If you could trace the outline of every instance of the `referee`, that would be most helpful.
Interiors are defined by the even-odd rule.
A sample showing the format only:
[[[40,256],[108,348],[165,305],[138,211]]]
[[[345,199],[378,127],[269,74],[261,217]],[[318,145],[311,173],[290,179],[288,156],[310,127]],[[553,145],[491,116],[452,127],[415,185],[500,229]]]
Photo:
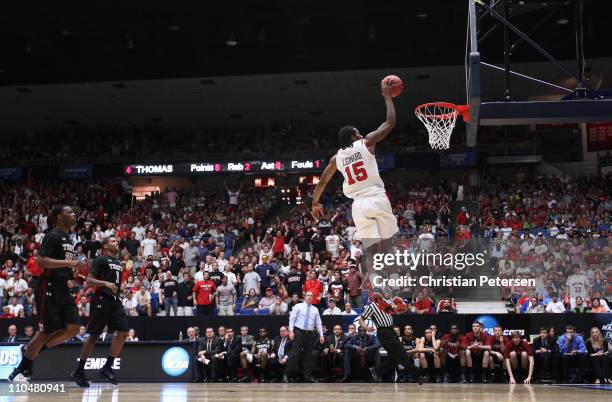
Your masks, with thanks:
[[[385,362],[376,367],[371,367],[370,371],[375,382],[380,382],[382,377],[391,372],[400,364],[402,370],[410,366],[410,361],[398,337],[393,328],[393,316],[389,313],[382,310],[379,303],[372,301],[364,310],[359,319],[359,323],[361,327],[367,330],[367,326],[364,320],[372,319],[377,328],[377,336],[382,346],[387,352],[387,358]],[[390,306],[394,305],[390,301],[386,300],[380,296],[380,303],[386,303]]]
[[[291,312],[289,320],[289,338],[293,341],[283,379],[285,383],[289,382],[289,378],[295,374],[300,360],[304,361],[303,362],[304,382],[317,383],[318,381],[312,377],[313,361],[314,356],[313,351],[317,342],[317,332],[319,341],[322,345],[325,340],[323,336],[322,323],[317,307],[312,305],[313,293],[309,291],[304,295],[304,302],[298,304],[294,306]]]

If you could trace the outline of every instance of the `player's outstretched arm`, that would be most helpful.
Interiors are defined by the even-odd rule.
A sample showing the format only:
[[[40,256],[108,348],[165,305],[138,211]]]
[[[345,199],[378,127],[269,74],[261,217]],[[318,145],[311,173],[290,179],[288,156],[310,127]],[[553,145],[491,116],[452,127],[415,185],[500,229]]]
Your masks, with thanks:
[[[368,134],[364,139],[366,147],[373,153],[375,145],[386,137],[396,125],[396,114],[392,96],[391,94],[392,85],[386,84],[382,89],[382,94],[385,100],[386,110],[387,112],[385,121],[374,131]]]
[[[312,214],[314,218],[324,217],[324,212],[323,207],[320,203],[320,199],[325,190],[327,185],[337,170],[336,165],[336,154],[330,160],[321,177],[315,188],[313,196],[312,205]]]

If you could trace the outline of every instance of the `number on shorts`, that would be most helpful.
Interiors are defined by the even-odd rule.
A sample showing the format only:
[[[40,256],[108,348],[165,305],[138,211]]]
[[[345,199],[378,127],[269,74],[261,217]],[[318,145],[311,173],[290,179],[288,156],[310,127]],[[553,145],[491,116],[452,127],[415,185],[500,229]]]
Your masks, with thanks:
[[[368,177],[367,172],[363,166],[363,161],[360,161],[346,167],[345,170],[347,176],[348,184],[349,185],[355,184],[356,181],[365,181]],[[356,179],[353,179],[351,172],[351,166]]]

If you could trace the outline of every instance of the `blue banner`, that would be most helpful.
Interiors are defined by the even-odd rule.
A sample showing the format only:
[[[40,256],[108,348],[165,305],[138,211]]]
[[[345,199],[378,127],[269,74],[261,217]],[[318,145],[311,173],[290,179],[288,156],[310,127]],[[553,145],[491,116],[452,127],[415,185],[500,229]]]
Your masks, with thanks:
[[[63,179],[80,178],[91,178],[93,170],[93,165],[89,164],[79,165],[60,166],[59,177]]]
[[[380,170],[386,170],[395,168],[395,154],[376,154],[376,158],[377,164]]]
[[[476,165],[476,151],[465,151],[463,152],[453,152],[440,155],[440,167],[470,167]]]
[[[8,376],[19,364],[21,360],[21,356],[20,345],[16,344],[15,346],[0,346],[0,380],[6,380]]]
[[[17,181],[21,179],[23,171],[23,169],[20,165],[19,167],[12,167],[0,168],[0,179],[15,181]]]

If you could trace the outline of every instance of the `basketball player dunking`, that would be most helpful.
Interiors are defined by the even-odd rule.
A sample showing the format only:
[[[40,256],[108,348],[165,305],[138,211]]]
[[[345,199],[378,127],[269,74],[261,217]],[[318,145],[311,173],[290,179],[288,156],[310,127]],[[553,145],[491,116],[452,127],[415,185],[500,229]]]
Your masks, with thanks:
[[[386,120],[374,131],[363,137],[354,126],[344,126],[339,131],[339,139],[342,147],[331,159],[315,189],[312,202],[312,213],[315,218],[324,217],[324,209],[320,203],[320,199],[327,185],[337,170],[341,172],[344,178],[343,191],[346,196],[353,199],[352,210],[352,217],[357,230],[356,234],[368,248],[377,243],[391,238],[397,233],[399,229],[388,198],[385,192],[384,184],[380,176],[374,152],[376,144],[384,139],[396,125],[396,113],[391,93],[393,86],[386,82],[382,87],[382,94],[385,100],[386,108]]]

